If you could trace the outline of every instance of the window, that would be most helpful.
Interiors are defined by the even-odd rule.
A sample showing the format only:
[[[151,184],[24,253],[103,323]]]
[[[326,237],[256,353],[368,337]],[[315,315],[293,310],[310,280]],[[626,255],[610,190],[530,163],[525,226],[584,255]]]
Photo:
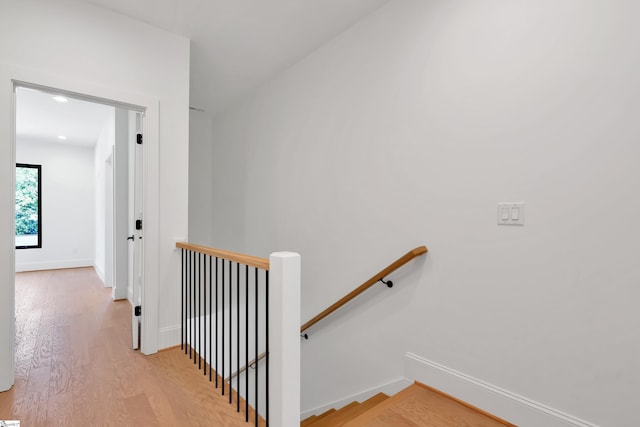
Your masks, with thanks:
[[[15,239],[16,249],[38,248],[42,247],[41,189],[41,166],[28,164],[16,164],[16,198]]]

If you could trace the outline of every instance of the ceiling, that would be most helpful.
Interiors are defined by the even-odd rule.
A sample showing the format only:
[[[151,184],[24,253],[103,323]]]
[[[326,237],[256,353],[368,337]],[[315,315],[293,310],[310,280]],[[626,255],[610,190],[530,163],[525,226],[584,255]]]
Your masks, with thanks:
[[[224,110],[282,71],[291,66],[389,0],[135,0],[80,0],[100,6],[177,34],[188,37],[191,41],[190,105],[203,110],[212,116]],[[16,136],[33,140],[56,142],[92,147],[96,142],[106,122],[113,113],[113,107],[72,98],[64,103],[56,102],[51,94],[27,88],[18,88],[16,115]],[[67,136],[66,140],[57,139],[59,135]]]
[[[388,1],[387,0],[169,0],[83,0],[191,39],[191,85],[190,106],[205,110],[209,115],[215,115],[227,108],[271,78],[292,65]]]
[[[55,94],[43,92],[29,88],[19,87],[16,91],[16,136],[18,140],[22,138],[45,142],[56,142],[91,147],[95,145],[104,127],[115,112],[113,107],[72,98],[66,98],[68,102],[59,102],[54,99]],[[66,140],[58,139],[59,135],[65,136]]]

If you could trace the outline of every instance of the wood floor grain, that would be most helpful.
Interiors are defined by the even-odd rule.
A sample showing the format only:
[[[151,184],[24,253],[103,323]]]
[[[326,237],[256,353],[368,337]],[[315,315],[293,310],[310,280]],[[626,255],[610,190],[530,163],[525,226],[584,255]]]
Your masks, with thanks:
[[[111,289],[105,289],[92,268],[17,273],[16,278],[16,360],[15,385],[10,391],[0,393],[0,419],[20,419],[23,426],[220,426],[228,427],[247,426],[243,417],[236,413],[236,407],[215,393],[213,386],[178,348],[149,356],[131,350],[131,305],[126,301],[111,301]]]
[[[374,408],[344,424],[345,427],[459,427],[516,427],[507,422],[488,415],[450,398],[437,391],[416,383],[374,407]]]

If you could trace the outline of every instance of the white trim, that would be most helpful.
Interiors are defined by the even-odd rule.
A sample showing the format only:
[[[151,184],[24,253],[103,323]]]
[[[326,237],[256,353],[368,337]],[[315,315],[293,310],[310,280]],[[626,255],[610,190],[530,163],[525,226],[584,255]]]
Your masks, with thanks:
[[[597,425],[560,411],[519,395],[439,364],[411,353],[406,353],[405,364],[405,375],[418,381],[430,386],[512,423],[524,427],[530,426],[535,427],[541,426],[550,427],[598,427]]]
[[[143,259],[143,288],[141,297],[143,309],[141,319],[142,325],[141,352],[147,355],[156,353],[159,348],[159,282],[160,233],[159,218],[160,205],[159,193],[160,177],[159,170],[160,166],[159,145],[160,138],[159,117],[159,101],[146,100],[142,105],[146,107],[144,114],[144,137],[143,150],[144,154],[143,203]]]
[[[103,270],[95,263],[92,264],[92,265],[97,274],[99,279],[101,280],[104,285],[105,282],[105,274]]]
[[[176,325],[178,326],[173,326],[160,328],[159,333],[159,345],[158,350],[167,349],[173,347],[180,344],[181,340],[181,325]]]
[[[0,106],[0,113],[3,117],[0,121],[0,158],[0,162],[6,162],[4,168],[0,167],[1,182],[8,184],[0,185],[0,205],[5,207],[0,213],[0,268],[0,283],[11,285],[0,286],[0,391],[7,391],[13,386],[15,378],[15,245],[15,215],[13,210],[7,207],[15,206],[15,173],[11,173],[16,164],[15,143],[15,92],[8,73],[0,65],[0,99],[10,101],[9,105]],[[10,227],[3,226],[11,223]]]
[[[16,272],[20,272],[35,271],[46,270],[63,269],[72,268],[91,267],[95,267],[92,259],[75,259],[72,260],[46,261],[16,264],[15,269]]]
[[[338,409],[355,401],[362,402],[372,397],[381,392],[389,396],[395,395],[395,394],[413,384],[413,381],[405,378],[401,378],[390,382],[346,397],[310,410],[303,411],[301,414],[301,421],[313,415],[319,415],[331,409]]]

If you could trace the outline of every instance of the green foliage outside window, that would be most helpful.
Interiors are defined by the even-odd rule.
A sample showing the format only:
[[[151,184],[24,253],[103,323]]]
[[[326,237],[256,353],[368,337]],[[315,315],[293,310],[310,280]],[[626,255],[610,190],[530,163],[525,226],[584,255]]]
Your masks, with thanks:
[[[38,213],[39,194],[38,193],[38,181],[39,169],[31,167],[22,167],[18,166],[16,169],[16,235],[37,235],[39,218]]]

